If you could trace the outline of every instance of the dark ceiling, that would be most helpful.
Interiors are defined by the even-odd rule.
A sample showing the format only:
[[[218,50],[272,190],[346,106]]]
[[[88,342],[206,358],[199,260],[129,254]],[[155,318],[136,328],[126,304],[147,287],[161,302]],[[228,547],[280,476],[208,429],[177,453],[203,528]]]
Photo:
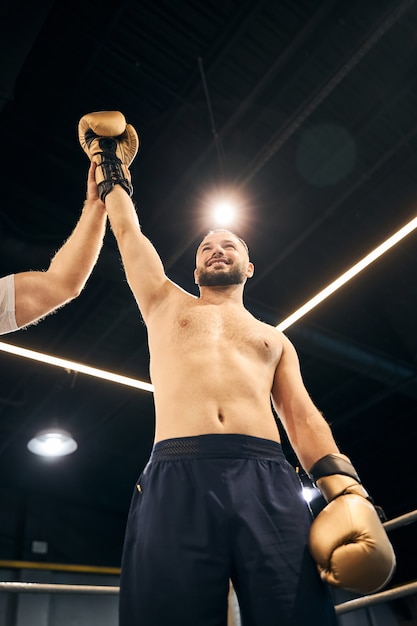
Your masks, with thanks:
[[[87,111],[120,109],[141,135],[141,149],[131,169],[137,205],[143,229],[159,250],[169,276],[193,294],[194,249],[199,238],[212,226],[206,195],[223,185],[238,186],[244,202],[236,230],[249,244],[257,273],[247,286],[245,305],[258,317],[274,326],[417,214],[417,2],[386,0],[268,0],[158,0],[75,0],[63,3],[15,0],[1,21],[0,132],[2,147],[0,226],[0,274],[46,268],[53,253],[72,231],[83,203],[88,161],[77,141],[77,122]],[[48,540],[48,561],[118,566],[131,490],[151,450],[153,433],[153,395],[0,352],[0,470],[2,500],[0,558],[33,559],[31,540]],[[350,455],[372,495],[392,518],[417,508],[415,478],[417,395],[417,238],[413,232],[395,248],[286,331],[298,350],[307,389],[328,419],[342,451]],[[124,277],[113,234],[108,230],[100,259],[81,297],[38,325],[0,339],[149,382],[146,331]],[[54,422],[71,431],[79,442],[78,452],[60,461],[46,462],[26,451],[26,442],[36,431]],[[400,560],[395,582],[417,578],[411,562],[410,541],[416,542],[413,524],[391,535]]]

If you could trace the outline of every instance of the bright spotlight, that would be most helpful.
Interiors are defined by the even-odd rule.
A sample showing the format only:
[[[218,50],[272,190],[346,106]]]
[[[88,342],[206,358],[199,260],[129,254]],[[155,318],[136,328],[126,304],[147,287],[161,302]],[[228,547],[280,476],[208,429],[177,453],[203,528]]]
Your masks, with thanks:
[[[304,500],[308,503],[312,501],[313,499],[319,495],[319,493],[317,489],[313,487],[305,487],[305,485],[302,489],[302,493]]]
[[[228,200],[222,200],[217,202],[214,206],[213,214],[215,220],[219,226],[225,226],[229,225],[233,222],[236,212],[234,204]]]
[[[42,431],[29,441],[27,445],[28,449],[34,454],[47,457],[56,457],[65,456],[74,452],[77,450],[78,446],[76,442],[68,432],[61,430],[54,429]]]
[[[223,228],[227,229],[236,226],[236,221],[241,222],[247,212],[248,204],[248,198],[237,188],[232,185],[215,185],[203,192],[201,199],[201,206],[204,210],[205,220],[209,229],[216,228]]]

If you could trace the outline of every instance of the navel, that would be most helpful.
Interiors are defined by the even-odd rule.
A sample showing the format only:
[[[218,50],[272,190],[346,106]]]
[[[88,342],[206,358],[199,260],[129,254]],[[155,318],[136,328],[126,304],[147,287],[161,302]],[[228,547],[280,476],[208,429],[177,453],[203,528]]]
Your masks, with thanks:
[[[224,417],[220,412],[218,415],[219,422],[222,423],[224,422]]]

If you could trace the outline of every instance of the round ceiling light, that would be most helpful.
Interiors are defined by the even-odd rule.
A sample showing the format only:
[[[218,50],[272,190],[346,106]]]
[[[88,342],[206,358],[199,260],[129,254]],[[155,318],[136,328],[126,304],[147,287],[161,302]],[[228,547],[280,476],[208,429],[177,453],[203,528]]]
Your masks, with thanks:
[[[78,447],[76,442],[69,433],[60,429],[48,429],[40,432],[28,442],[27,447],[33,453],[41,456],[50,457],[58,457],[68,455],[76,451]]]

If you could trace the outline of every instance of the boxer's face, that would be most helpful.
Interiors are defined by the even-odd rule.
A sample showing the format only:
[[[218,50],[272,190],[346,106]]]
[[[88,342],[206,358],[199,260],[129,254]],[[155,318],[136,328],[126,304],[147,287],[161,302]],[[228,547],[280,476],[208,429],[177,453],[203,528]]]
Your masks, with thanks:
[[[247,248],[239,238],[229,231],[215,231],[206,236],[198,248],[196,256],[195,282],[200,286],[220,286],[237,284],[241,284],[245,282],[247,278],[253,276],[253,265],[249,260]]]

